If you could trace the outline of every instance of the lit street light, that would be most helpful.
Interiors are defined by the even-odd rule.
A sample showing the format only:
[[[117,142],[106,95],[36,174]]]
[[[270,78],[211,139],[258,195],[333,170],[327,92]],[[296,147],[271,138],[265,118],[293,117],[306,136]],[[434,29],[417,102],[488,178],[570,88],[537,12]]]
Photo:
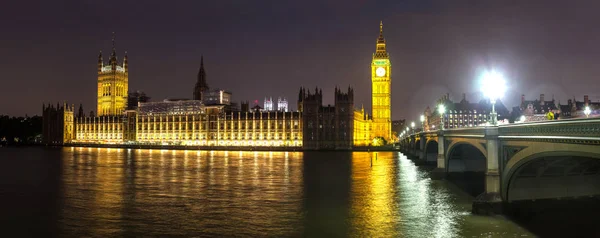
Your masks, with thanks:
[[[440,130],[443,130],[444,126],[443,117],[444,112],[445,114],[445,106],[442,104],[441,103],[438,107],[438,111],[440,115]]]
[[[421,114],[420,119],[422,126],[422,130],[423,132],[425,128],[424,127],[425,116],[423,114],[422,116]]]
[[[481,89],[485,97],[489,98],[492,105],[492,110],[490,114],[491,123],[493,126],[497,126],[497,114],[495,110],[495,106],[496,100],[503,96],[506,89],[504,77],[499,73],[495,71],[490,72],[485,72],[482,77],[481,85]]]
[[[412,124],[411,125],[413,134],[415,133],[415,125],[414,121],[410,123]]]
[[[591,115],[591,110],[589,106],[586,106],[584,110],[584,114],[586,115],[586,118],[589,118],[590,113]]]

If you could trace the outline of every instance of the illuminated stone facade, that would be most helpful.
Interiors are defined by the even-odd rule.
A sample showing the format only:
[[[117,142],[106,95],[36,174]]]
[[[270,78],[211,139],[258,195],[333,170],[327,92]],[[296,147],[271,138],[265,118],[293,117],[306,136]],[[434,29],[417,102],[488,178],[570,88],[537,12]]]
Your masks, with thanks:
[[[243,103],[242,110],[229,106],[232,94],[227,94],[226,101],[223,93],[219,94],[219,103],[212,103],[209,89],[202,59],[192,100],[182,99],[157,102],[147,102],[143,100],[128,106],[128,67],[126,54],[122,63],[118,62],[113,38],[113,49],[108,65],[104,65],[101,53],[98,59],[98,94],[97,115],[83,116],[83,110],[74,118],[72,109],[67,110],[70,116],[54,126],[68,134],[58,136],[48,136],[50,140],[60,143],[91,144],[123,144],[161,146],[165,145],[209,147],[227,146],[232,147],[282,147],[312,149],[351,149],[355,146],[371,146],[377,136],[391,142],[391,112],[390,108],[391,64],[385,48],[382,25],[380,25],[380,35],[377,41],[377,49],[373,57],[371,66],[372,76],[372,115],[367,114],[364,109],[354,110],[354,90],[349,87],[346,93],[336,87],[334,96],[335,106],[322,106],[322,92],[318,88],[313,94],[301,87],[298,104],[298,112],[287,112],[287,100],[277,100],[278,112],[274,107],[272,99],[263,111],[259,107],[249,108],[249,102]]]
[[[124,117],[115,115],[113,116],[83,117],[75,119],[76,134],[74,142],[79,143],[109,143],[114,144],[124,142],[124,128],[123,123]]]
[[[372,142],[374,137],[372,133],[372,128],[373,124],[372,118],[365,112],[363,107],[359,110],[354,110],[354,131],[353,146],[368,146],[372,145]]]
[[[114,35],[113,33],[113,46],[111,55],[109,59],[109,63],[105,65],[103,60],[102,53],[99,54],[97,67],[98,75],[97,106],[97,116],[110,116],[121,115],[127,106],[128,88],[128,67],[127,54],[126,52],[122,63],[118,62],[116,53]]]
[[[372,137],[382,137],[389,141],[391,138],[391,65],[388,54],[386,50],[386,44],[383,35],[383,25],[381,22],[380,27],[380,34],[377,43],[376,51],[373,55],[371,67],[372,79],[372,117],[373,121],[372,130]]]
[[[71,119],[53,120],[62,123],[54,123],[62,129],[48,129],[49,133],[53,131],[64,131],[71,134],[56,136],[47,136],[58,144],[70,143],[79,144],[124,144],[161,146],[165,145],[217,147],[221,146],[238,147],[302,147],[303,143],[302,128],[303,123],[301,112],[265,112],[244,110],[232,112],[228,106],[231,95],[227,93],[227,99],[220,99],[218,104],[210,100],[211,95],[205,80],[206,76],[202,61],[197,83],[194,92],[194,97],[208,100],[207,104],[202,100],[173,99],[160,102],[146,102],[140,101],[136,107],[131,107],[127,110],[115,104],[109,104],[110,111],[99,107],[99,115],[85,117],[82,112],[74,119],[72,108],[64,110]],[[108,84],[119,82],[126,87],[121,90],[127,92],[127,76],[125,67],[125,74],[120,74],[119,68],[115,68],[116,57],[113,52],[110,70],[103,65],[100,58],[99,63],[99,69],[107,69],[103,72],[99,72],[99,84],[105,85],[98,97],[99,106],[107,96],[113,98],[121,93],[113,95],[112,86],[108,89]],[[109,81],[109,75],[118,80]],[[50,115],[47,111],[44,106],[44,113]]]
[[[269,146],[302,147],[302,118],[300,112],[224,112],[224,105],[204,106],[200,100],[183,101],[189,106],[180,110],[145,111],[143,103],[137,113],[136,131],[137,133],[135,141],[141,144],[203,146],[240,146],[244,147]],[[165,108],[175,108],[175,104]],[[164,104],[173,104],[169,101]]]
[[[373,145],[373,138],[380,137],[389,142],[392,141],[391,124],[391,63],[386,48],[386,43],[383,34],[383,24],[380,22],[380,32],[376,46],[376,52],[373,54],[371,66],[372,98],[372,113],[370,117],[363,109],[354,111],[354,146],[366,146]]]

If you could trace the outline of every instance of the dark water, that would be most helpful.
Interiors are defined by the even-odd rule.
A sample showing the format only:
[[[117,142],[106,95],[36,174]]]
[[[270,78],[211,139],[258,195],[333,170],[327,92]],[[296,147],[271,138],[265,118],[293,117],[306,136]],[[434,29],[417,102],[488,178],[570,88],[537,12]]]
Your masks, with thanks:
[[[431,181],[427,169],[417,167],[401,154],[394,152],[380,152],[371,167],[371,153],[363,152],[292,152],[186,151],[74,148],[0,148],[0,223],[4,233],[11,232],[23,237],[31,235],[80,237],[145,236],[180,236],[325,237],[519,237],[534,235],[512,221],[499,217],[474,216],[470,212],[473,197],[446,181]]]

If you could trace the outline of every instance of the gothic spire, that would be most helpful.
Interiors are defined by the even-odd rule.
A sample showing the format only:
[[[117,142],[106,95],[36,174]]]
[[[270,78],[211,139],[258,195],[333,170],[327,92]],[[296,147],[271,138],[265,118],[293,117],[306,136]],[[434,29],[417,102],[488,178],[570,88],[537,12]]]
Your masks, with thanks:
[[[103,66],[103,62],[102,51],[100,51],[98,57],[97,67],[98,73],[100,73],[102,69]]]
[[[194,100],[203,100],[203,95],[204,91],[208,90],[209,86],[207,85],[206,74],[204,67],[203,60],[203,56],[201,56],[200,68],[197,77],[197,81],[194,88]]]
[[[389,56],[386,50],[386,44],[385,39],[383,35],[383,24],[381,20],[380,22],[380,33],[378,39],[377,38],[376,52],[374,55],[375,58],[380,58],[387,59]]]
[[[125,51],[125,54],[123,60],[123,69],[126,71],[128,71],[128,58],[127,51]]]
[[[203,60],[203,56],[201,56],[201,62],[199,72],[197,78],[197,84],[202,87],[208,88],[208,86],[206,80],[206,73],[204,67]]]
[[[117,65],[117,60],[115,44],[115,32],[112,32],[112,51],[110,59],[111,66],[113,64]]]

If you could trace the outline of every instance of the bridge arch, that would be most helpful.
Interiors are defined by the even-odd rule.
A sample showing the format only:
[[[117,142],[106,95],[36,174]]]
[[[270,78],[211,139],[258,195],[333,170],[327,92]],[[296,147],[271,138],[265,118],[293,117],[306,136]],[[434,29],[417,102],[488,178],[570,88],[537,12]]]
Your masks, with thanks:
[[[597,146],[570,144],[546,143],[542,146],[541,143],[524,149],[513,156],[508,162],[503,170],[502,183],[502,194],[503,200],[508,201],[530,200],[556,198],[563,198],[600,195],[600,150]],[[547,151],[548,146],[555,149],[552,151]]]
[[[486,157],[487,151],[481,144],[477,143],[473,143],[469,141],[463,140],[453,140],[448,146],[446,154],[446,166],[447,172],[463,172],[467,171],[478,172],[484,172],[487,167],[486,162]]]
[[[447,173],[446,178],[451,181],[460,188],[472,196],[477,196],[485,191],[485,172],[487,168],[487,161],[485,149],[477,141],[459,140],[450,143],[446,155],[446,161],[445,159]]]
[[[438,147],[439,149],[437,140],[429,139],[431,140],[427,140],[425,146],[425,158],[424,158],[426,162],[437,162],[438,149]]]

